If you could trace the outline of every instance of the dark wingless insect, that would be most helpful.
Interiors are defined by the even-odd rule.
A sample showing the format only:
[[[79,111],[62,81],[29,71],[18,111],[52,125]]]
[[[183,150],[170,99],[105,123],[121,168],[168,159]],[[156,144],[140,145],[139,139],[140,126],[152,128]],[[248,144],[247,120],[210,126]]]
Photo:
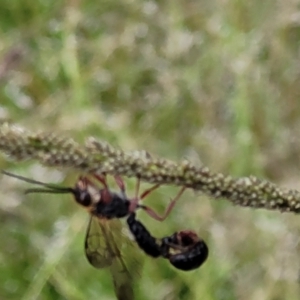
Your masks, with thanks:
[[[168,259],[171,264],[178,269],[186,271],[193,270],[201,266],[208,257],[208,248],[205,242],[200,238],[197,235],[194,231],[187,230],[176,232],[172,235],[159,239],[154,238],[142,223],[136,219],[135,213],[132,213],[127,219],[128,226],[140,248],[147,254],[155,258],[162,256],[164,258]]]
[[[148,207],[138,203],[143,199],[160,185],[155,185],[139,195],[140,179],[137,180],[135,197],[130,199],[126,196],[124,183],[120,176],[115,176],[115,181],[120,189],[120,193],[114,192],[109,189],[107,184],[105,175],[93,174],[94,178],[104,186],[100,190],[89,178],[80,176],[74,188],[70,187],[62,187],[52,184],[44,183],[4,171],[1,172],[4,174],[32,184],[43,186],[45,188],[32,188],[25,191],[26,194],[31,193],[73,194],[75,201],[86,209],[90,214],[90,219],[85,240],[85,253],[90,264],[96,268],[100,268],[109,267],[113,278],[115,290],[118,299],[128,300],[133,298],[132,278],[128,270],[128,266],[120,249],[126,248],[129,253],[129,248],[134,246],[130,239],[122,233],[122,227],[119,218],[130,216],[139,208],[143,209],[148,215],[157,220],[161,221],[166,218],[184,191],[184,186],[179,192],[175,198],[169,204],[163,216],[159,216],[155,211]],[[197,249],[197,237],[189,233],[179,232],[172,236],[163,239],[159,249],[159,255],[169,259],[169,260],[176,268],[188,270],[197,267],[194,252],[200,253]],[[147,253],[148,249],[137,244]],[[135,236],[138,242],[139,237]],[[145,229],[145,234],[149,232]],[[157,247],[154,243],[152,246]]]

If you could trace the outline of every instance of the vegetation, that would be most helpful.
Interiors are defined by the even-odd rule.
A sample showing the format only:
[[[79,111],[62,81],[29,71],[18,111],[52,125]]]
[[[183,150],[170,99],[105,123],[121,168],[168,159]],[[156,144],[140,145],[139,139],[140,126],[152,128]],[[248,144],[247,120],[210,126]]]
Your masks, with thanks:
[[[43,130],[64,133],[81,141],[90,136],[105,140],[127,151],[144,149],[156,155],[178,161],[184,158],[209,166],[212,170],[235,176],[253,175],[271,180],[281,186],[297,188],[300,159],[297,150],[300,144],[298,135],[300,108],[299,101],[299,3],[290,0],[272,1],[129,1],[4,1],[0,5],[0,119],[19,124],[34,131]],[[185,273],[175,270],[165,261],[144,257],[144,268],[137,282],[137,299],[241,299],[270,300],[299,298],[299,232],[297,215],[234,207],[226,201],[213,201],[205,196],[187,191],[168,219],[162,224],[140,213],[140,217],[156,236],[162,236],[184,228],[192,228],[200,234],[211,248],[208,260],[199,270]],[[83,243],[87,219],[86,212],[79,209],[68,196],[38,195],[23,196],[23,191],[29,185],[2,177],[0,183],[2,196],[0,202],[1,238],[0,267],[0,299],[37,299],[41,300],[72,299],[115,299],[108,271],[92,269],[83,255]],[[36,162],[14,163],[1,156],[0,168],[43,181],[73,185],[78,173],[42,167]],[[164,186],[148,198],[146,202],[161,212],[179,188]],[[126,179],[130,196],[134,193],[135,179]]]

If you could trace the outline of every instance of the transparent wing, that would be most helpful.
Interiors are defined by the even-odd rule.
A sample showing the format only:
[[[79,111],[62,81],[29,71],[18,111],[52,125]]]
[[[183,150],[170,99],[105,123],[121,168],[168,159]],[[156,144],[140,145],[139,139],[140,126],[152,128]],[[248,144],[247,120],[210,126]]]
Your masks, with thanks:
[[[119,219],[105,220],[107,219],[100,219],[94,216],[91,216],[87,232],[85,243],[85,252],[88,260],[95,268],[102,268],[109,267],[113,280],[116,295],[119,300],[134,300],[133,284],[134,278],[138,275],[142,265],[141,253],[134,242],[130,238]]]
[[[85,242],[85,253],[88,260],[90,264],[96,268],[103,268],[107,267],[111,265],[114,258],[114,253],[110,250],[109,245],[107,242],[107,237],[106,232],[108,231],[105,225],[106,224],[94,216],[91,216],[89,222],[86,235]]]
[[[134,298],[133,284],[135,280],[140,274],[141,269],[143,260],[142,259],[143,254],[137,246],[135,242],[129,237],[129,231],[124,226],[120,229],[122,234],[117,238],[115,237],[111,239],[111,247],[115,249],[116,257],[111,264],[110,269],[113,279],[114,286],[117,297],[118,300],[130,300]],[[122,225],[121,223],[117,223],[112,226],[117,226]],[[113,230],[111,235],[114,235],[117,230]]]

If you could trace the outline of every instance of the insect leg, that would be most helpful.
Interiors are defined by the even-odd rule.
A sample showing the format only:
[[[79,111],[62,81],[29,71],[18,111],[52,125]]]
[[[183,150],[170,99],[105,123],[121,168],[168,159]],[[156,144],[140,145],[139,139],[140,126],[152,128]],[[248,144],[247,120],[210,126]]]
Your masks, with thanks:
[[[166,219],[174,207],[176,203],[179,199],[185,190],[185,187],[182,187],[174,199],[172,200],[171,201],[167,207],[163,215],[161,216],[157,214],[154,210],[147,206],[141,205],[139,207],[145,210],[146,213],[153,218],[159,221],[162,221]]]
[[[121,176],[117,175],[115,175],[114,178],[116,182],[116,183],[120,189],[123,195],[125,196],[126,188],[125,189],[125,184]]]
[[[104,173],[100,174],[93,174],[94,177],[103,185],[104,189],[102,190],[101,191],[101,197],[102,197],[104,202],[107,203],[109,203],[111,200],[111,196],[107,182],[106,178],[106,174]],[[92,184],[91,184],[91,185],[95,186]]]
[[[142,200],[149,195],[149,194],[160,186],[160,184],[157,184],[155,185],[150,188],[146,190],[140,195],[139,200]]]
[[[106,179],[106,175],[104,174],[93,174],[94,177],[103,185],[105,189],[108,189],[108,185]]]
[[[135,197],[131,199],[130,210],[130,212],[134,212],[135,211],[137,207],[144,207],[138,205],[139,201],[143,200],[146,197],[153,191],[159,187],[160,185],[161,184],[157,184],[146,190],[139,196],[140,180],[140,179],[138,176],[136,186]]]

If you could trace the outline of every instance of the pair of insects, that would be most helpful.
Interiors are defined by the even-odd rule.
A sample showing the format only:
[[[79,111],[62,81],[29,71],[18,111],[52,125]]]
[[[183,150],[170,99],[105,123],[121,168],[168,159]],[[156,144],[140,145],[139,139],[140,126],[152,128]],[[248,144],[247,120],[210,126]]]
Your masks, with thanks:
[[[186,271],[195,269],[201,266],[208,256],[208,248],[206,244],[194,231],[188,230],[179,231],[169,236],[158,239],[153,237],[147,229],[140,221],[136,219],[136,211],[141,208],[151,217],[162,222],[167,217],[184,191],[183,187],[168,206],[163,216],[159,216],[153,209],[139,203],[153,191],[159,187],[159,185],[155,185],[139,195],[140,179],[137,180],[135,196],[132,199],[127,197],[124,183],[120,176],[114,176],[115,180],[121,192],[115,192],[109,189],[105,175],[93,174],[93,178],[103,186],[100,189],[90,178],[81,176],[76,183],[74,187],[61,187],[51,184],[44,183],[4,171],[2,171],[3,174],[37,185],[43,186],[45,188],[35,188],[27,189],[24,193],[39,193],[72,194],[76,202],[86,209],[90,215],[90,219],[85,240],[85,253],[90,264],[97,268],[109,267],[116,263],[118,267],[111,271],[114,281],[115,289],[117,296],[122,294],[122,299],[132,299],[131,276],[121,250],[119,249],[120,241],[123,245],[132,243],[130,239],[121,234],[120,218],[127,217],[127,224],[139,248],[149,255],[155,258],[162,257],[168,260],[175,268]],[[119,270],[120,274],[116,274],[115,269]],[[123,282],[120,285],[118,281]]]

